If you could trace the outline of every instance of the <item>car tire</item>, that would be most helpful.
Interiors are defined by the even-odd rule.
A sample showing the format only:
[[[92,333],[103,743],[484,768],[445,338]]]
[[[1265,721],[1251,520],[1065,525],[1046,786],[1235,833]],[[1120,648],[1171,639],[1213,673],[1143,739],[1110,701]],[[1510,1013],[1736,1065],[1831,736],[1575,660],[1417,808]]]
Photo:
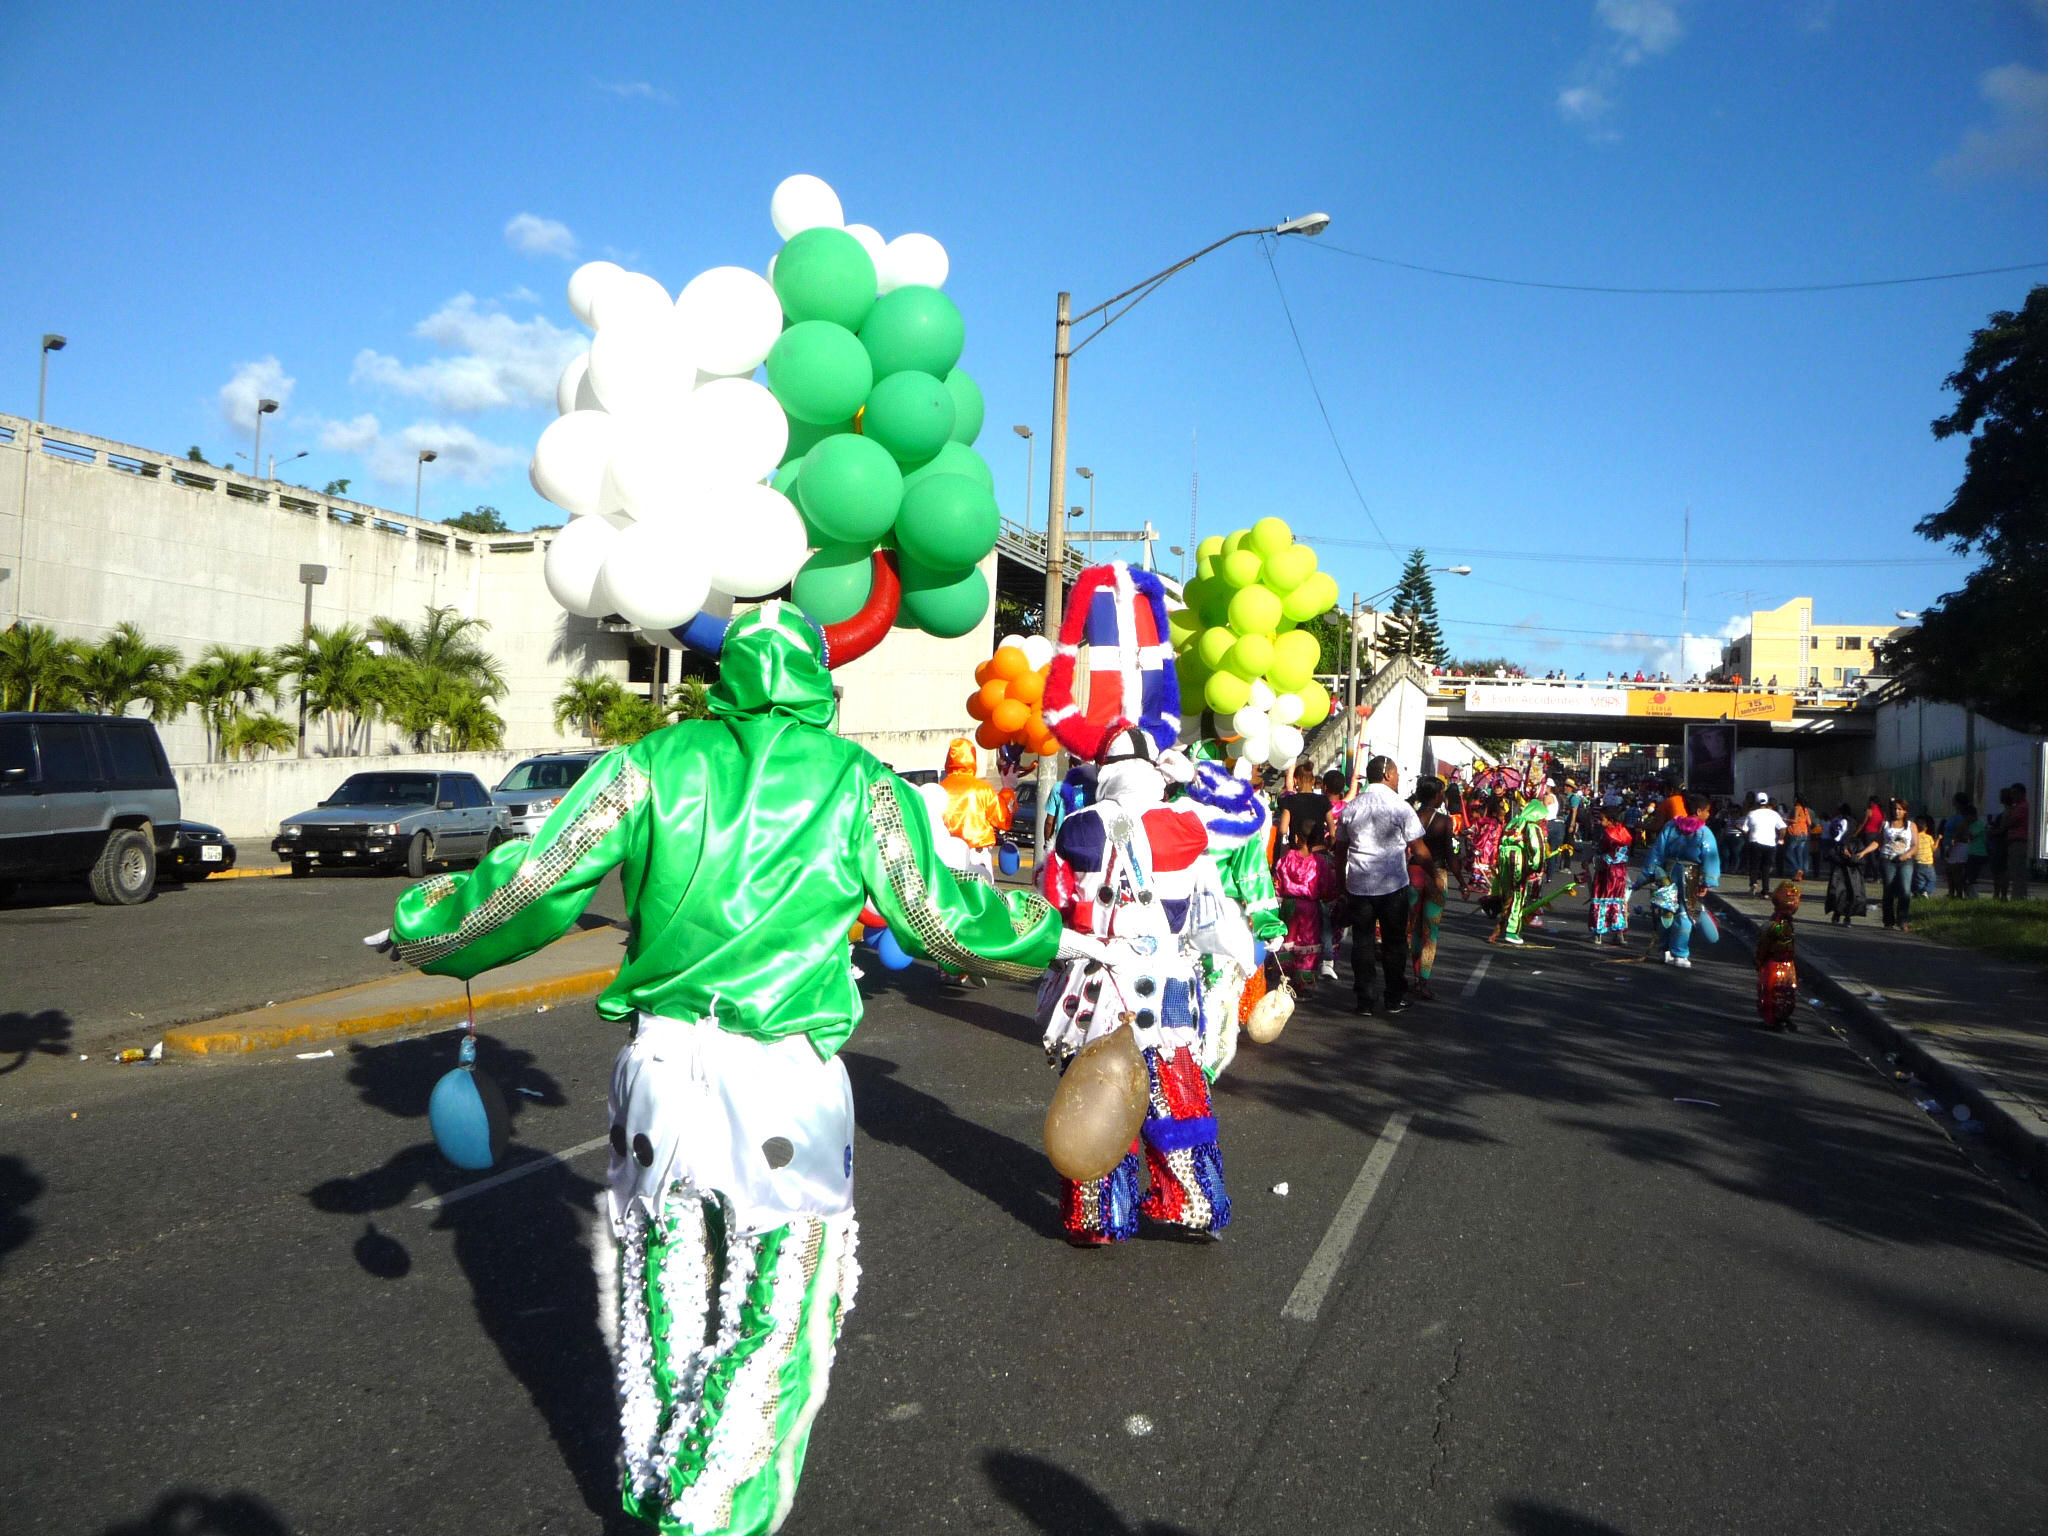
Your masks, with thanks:
[[[407,873],[414,879],[424,878],[428,872],[428,866],[433,860],[431,839],[425,831],[414,833],[408,845],[405,862]]]
[[[292,859],[290,863],[290,878],[299,879],[310,878],[313,870],[313,865],[311,859]]]
[[[147,832],[132,828],[117,828],[109,833],[100,855],[88,877],[94,901],[103,905],[134,905],[148,900],[154,891],[157,869],[154,845]]]

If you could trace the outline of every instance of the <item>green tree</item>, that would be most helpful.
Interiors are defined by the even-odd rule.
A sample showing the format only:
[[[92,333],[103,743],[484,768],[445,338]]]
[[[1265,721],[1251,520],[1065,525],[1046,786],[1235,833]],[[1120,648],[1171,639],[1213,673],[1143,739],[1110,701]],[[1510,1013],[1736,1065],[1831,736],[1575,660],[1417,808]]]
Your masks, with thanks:
[[[323,488],[322,494],[331,497],[346,498],[352,481],[346,477],[330,480]]]
[[[462,615],[452,606],[429,607],[422,622],[414,627],[382,616],[371,620],[370,635],[385,645],[387,665],[383,670],[382,706],[384,714],[408,734],[417,749],[429,746],[438,734],[451,731],[456,712],[472,710],[471,695],[489,702],[507,691],[501,667],[477,638],[489,628],[487,621]]]
[[[124,621],[99,644],[80,650],[77,663],[78,690],[87,707],[97,712],[121,716],[136,702],[146,703],[149,719],[160,724],[181,714],[187,702],[179,674],[182,658],[174,647],[149,642],[135,623]]]
[[[553,720],[558,731],[573,721],[588,739],[597,741],[605,716],[625,696],[621,685],[613,678],[601,675],[585,675],[568,678],[555,698],[553,706]]]
[[[699,677],[685,677],[670,685],[663,711],[670,720],[679,721],[709,718],[709,685]]]
[[[0,708],[34,711],[66,711],[81,704],[78,646],[44,625],[18,622],[0,634]]]
[[[511,531],[497,508],[487,505],[479,505],[472,509],[444,519],[442,525],[477,534],[501,534]]]
[[[295,724],[270,711],[252,713],[237,709],[222,722],[219,733],[220,755],[224,758],[251,760],[262,754],[292,750],[296,747],[297,733]]]
[[[197,444],[188,447],[186,458],[188,462],[196,463],[202,465],[208,465],[209,461],[205,457],[201,449]]]
[[[494,749],[503,745],[504,723],[493,707],[490,700],[473,688],[459,685],[441,707],[440,725],[447,748],[452,751],[477,751]]]
[[[1384,636],[1389,654],[1410,656],[1425,665],[1435,665],[1445,654],[1433,583],[1430,573],[1426,551],[1417,547],[1410,552],[1388,610],[1401,622],[1400,628]]]
[[[240,649],[217,643],[209,646],[185,673],[183,681],[188,698],[199,709],[208,738],[210,761],[225,752],[227,743],[226,729],[231,721],[262,699],[279,701],[279,679],[270,654],[260,648]]]
[[[2030,732],[2048,731],[2048,661],[2037,640],[2048,628],[2048,285],[2036,285],[2018,311],[1998,311],[1975,333],[1959,368],[1945,380],[1956,407],[1931,425],[1935,438],[1968,437],[1964,475],[1946,508],[1915,525],[1920,535],[1983,558],[1961,587],[1924,609],[1917,625],[1886,643],[1882,664],[1927,697],[1969,705],[2013,728]]]
[[[382,711],[389,668],[373,649],[361,628],[345,623],[331,628],[312,627],[303,639],[278,649],[274,658],[279,674],[292,681],[290,697],[304,697],[309,717],[322,721],[330,754],[337,748],[348,755],[367,750],[369,726]]]
[[[607,710],[599,725],[599,738],[605,745],[618,745],[636,741],[669,723],[649,699],[636,693],[622,693],[621,697]]]

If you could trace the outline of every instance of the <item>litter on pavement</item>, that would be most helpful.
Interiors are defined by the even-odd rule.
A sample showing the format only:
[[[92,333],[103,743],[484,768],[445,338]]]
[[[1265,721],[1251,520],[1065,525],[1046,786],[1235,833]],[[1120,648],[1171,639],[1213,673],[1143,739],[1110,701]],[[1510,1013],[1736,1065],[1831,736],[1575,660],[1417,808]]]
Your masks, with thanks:
[[[1284,1197],[1289,1194],[1290,1187],[1288,1181],[1281,1181],[1272,1186],[1272,1193],[1278,1196]]]
[[[320,1052],[302,1053],[297,1053],[297,1059],[304,1061],[312,1060],[327,1059],[334,1057],[335,1053],[331,1048]]]
[[[1706,1100],[1702,1098],[1680,1097],[1674,1097],[1673,1103],[1717,1108],[1722,1107],[1715,1101]]]

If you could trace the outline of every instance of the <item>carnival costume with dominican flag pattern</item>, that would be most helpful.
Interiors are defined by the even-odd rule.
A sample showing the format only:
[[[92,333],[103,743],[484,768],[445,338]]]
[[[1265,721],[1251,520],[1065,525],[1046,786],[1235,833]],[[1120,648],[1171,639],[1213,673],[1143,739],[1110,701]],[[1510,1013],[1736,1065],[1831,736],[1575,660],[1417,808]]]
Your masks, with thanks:
[[[771,601],[727,629],[708,719],[669,726],[594,762],[532,840],[502,846],[469,874],[437,875],[401,896],[391,930],[402,958],[433,973],[465,979],[531,954],[571,929],[605,875],[619,868],[631,920],[619,975],[596,1003],[599,1015],[634,1031],[615,1068],[610,1099],[609,1223],[599,1223],[600,1293],[614,1299],[625,1509],[673,1536],[773,1532],[787,1516],[856,1279],[852,1100],[838,1052],[862,1016],[844,932],[869,903],[906,950],[961,971],[1033,980],[1062,947],[1062,926],[1039,896],[957,881],[935,854],[931,821],[917,793],[860,746],[837,735],[824,636],[795,607]]]
[[[1134,1236],[1139,1215],[1203,1231],[1220,1230],[1231,1217],[1203,1063],[1203,1007],[1195,944],[1196,913],[1219,911],[1224,902],[1201,816],[1166,802],[1162,757],[1183,783],[1195,768],[1172,750],[1178,731],[1178,690],[1166,633],[1163,589],[1155,576],[1118,562],[1084,571],[1077,582],[1046,689],[1045,716],[1068,750],[1101,763],[1095,802],[1067,816],[1048,855],[1042,883],[1046,897],[1075,931],[1113,942],[1115,959],[1066,962],[1050,971],[1039,992],[1047,1056],[1062,1069],[1083,1046],[1119,1028],[1130,1028],[1147,1064],[1151,1101],[1138,1144],[1107,1177],[1085,1183],[1063,1181],[1063,1219],[1075,1240],[1103,1242]],[[1084,710],[1073,690],[1084,643],[1088,651],[1088,696]],[[1138,1146],[1147,1160],[1152,1189],[1140,1199]]]

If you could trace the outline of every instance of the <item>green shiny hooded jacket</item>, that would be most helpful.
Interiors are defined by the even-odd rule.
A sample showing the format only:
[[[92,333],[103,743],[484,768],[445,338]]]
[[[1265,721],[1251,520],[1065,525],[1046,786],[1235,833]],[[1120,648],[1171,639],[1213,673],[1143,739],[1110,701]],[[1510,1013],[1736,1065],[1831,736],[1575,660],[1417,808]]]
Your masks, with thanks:
[[[673,724],[595,761],[531,840],[499,847],[473,873],[436,876],[401,895],[391,929],[402,958],[432,974],[465,978],[528,956],[570,930],[607,872],[619,867],[630,921],[625,961],[596,1006],[605,1018],[624,1021],[639,1012],[680,1019],[716,1018],[721,1027],[764,1040],[806,1034],[821,1056],[831,1056],[851,1034],[863,1010],[849,965],[848,930],[868,902],[908,951],[960,971],[1030,980],[1051,963],[1061,928],[1054,910],[1035,894],[958,881],[935,855],[928,813],[914,790],[862,747],[831,733],[836,709],[821,635],[794,607],[770,602],[730,625],[710,699],[711,719]]]

